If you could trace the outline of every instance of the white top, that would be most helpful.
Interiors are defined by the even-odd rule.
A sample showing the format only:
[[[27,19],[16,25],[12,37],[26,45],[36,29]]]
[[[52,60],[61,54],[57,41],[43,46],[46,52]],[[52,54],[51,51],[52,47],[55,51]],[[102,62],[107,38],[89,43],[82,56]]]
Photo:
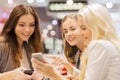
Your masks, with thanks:
[[[89,52],[88,61],[87,67],[86,71],[85,78],[84,80],[120,80],[120,56],[117,54],[119,54],[116,48],[113,44],[108,41],[104,40],[93,40],[95,41],[91,41],[87,48]]]
[[[22,56],[21,63],[21,67],[23,67],[27,69],[30,69],[30,66],[27,56],[26,52],[23,48],[22,51]]]

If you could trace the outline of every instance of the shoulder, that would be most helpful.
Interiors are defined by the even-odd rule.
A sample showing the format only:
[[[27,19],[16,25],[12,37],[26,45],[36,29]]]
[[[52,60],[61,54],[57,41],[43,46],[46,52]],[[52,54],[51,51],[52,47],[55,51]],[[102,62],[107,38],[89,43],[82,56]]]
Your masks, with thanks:
[[[0,36],[0,42],[3,42],[5,40],[3,36]]]
[[[97,63],[101,63],[101,64],[105,62],[103,61],[108,61],[112,59],[114,57],[118,55],[117,49],[116,48],[111,42],[104,40],[94,40],[90,42],[87,48],[88,49],[86,49],[89,54],[88,55],[88,61],[93,64]]]
[[[109,56],[118,54],[117,50],[115,45],[109,41],[105,40],[94,40],[90,42],[88,46],[88,50],[92,52],[93,52],[93,51],[97,53],[93,53],[96,54],[98,53],[98,54],[99,56],[100,54],[99,53],[104,53],[102,54],[106,55],[110,55]]]
[[[115,45],[109,41],[105,40],[94,40],[90,42],[88,46],[91,48],[94,47],[100,47],[106,49],[116,48],[115,47]]]
[[[0,49],[6,46],[7,44],[6,45],[4,37],[0,36]]]
[[[4,38],[0,36],[0,56],[3,55],[8,51],[9,47],[7,43],[6,44]]]

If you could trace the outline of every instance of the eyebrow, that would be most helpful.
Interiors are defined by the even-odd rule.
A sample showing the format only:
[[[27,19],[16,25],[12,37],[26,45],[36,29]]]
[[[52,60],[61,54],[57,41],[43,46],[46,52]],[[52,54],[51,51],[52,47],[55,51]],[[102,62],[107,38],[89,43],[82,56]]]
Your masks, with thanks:
[[[76,26],[71,26],[68,28],[74,28]],[[63,28],[63,30],[66,30],[66,28]]]
[[[17,22],[20,23],[24,23],[26,22],[20,21]]]
[[[83,27],[87,25],[82,24],[84,25],[80,25],[80,27]]]
[[[18,21],[18,23],[24,23],[24,24],[26,23],[22,21]],[[35,22],[31,22],[30,24],[35,24]]]

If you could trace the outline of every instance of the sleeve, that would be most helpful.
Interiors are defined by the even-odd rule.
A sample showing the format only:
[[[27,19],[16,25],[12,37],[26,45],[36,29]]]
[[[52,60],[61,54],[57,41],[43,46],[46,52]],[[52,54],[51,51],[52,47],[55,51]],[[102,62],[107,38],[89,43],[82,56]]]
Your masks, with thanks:
[[[89,51],[88,62],[86,71],[85,80],[104,80],[105,76],[106,78],[107,70],[108,72],[110,62],[109,61],[110,53],[109,55],[110,51],[109,49],[108,51],[108,47],[107,44],[99,42],[94,42],[96,43],[92,42],[94,43],[90,44],[90,46],[88,50]]]
[[[5,64],[7,59],[7,54],[6,56],[7,52],[6,54],[7,51],[3,45],[4,44],[0,43],[0,73],[3,72],[3,68],[5,68],[4,65]]]
[[[73,74],[72,75],[74,80],[78,80],[80,74],[80,70],[78,70],[75,66],[73,69]]]
[[[3,54],[4,49],[2,45],[0,43],[0,66],[1,66],[3,58],[3,56],[4,52]]]

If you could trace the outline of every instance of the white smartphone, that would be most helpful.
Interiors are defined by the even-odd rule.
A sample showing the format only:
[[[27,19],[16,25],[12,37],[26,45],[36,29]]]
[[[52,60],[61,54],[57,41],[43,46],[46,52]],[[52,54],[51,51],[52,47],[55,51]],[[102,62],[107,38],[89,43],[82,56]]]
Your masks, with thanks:
[[[47,61],[41,52],[36,52],[38,53],[32,53],[32,57],[42,62],[47,62]]]

